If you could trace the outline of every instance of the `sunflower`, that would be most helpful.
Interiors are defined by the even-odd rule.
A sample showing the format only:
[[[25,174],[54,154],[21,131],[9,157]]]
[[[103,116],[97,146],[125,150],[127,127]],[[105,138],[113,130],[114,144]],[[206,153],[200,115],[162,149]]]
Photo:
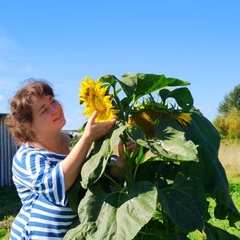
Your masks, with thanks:
[[[92,78],[88,78],[86,75],[85,80],[86,81],[80,82],[80,86],[81,86],[79,94],[80,102],[82,105],[86,106],[86,108],[83,112],[83,114],[88,116],[89,117],[92,115],[95,110],[99,113],[98,114],[96,118],[96,122],[103,122],[111,120],[115,118],[116,118],[116,114],[119,110],[114,109],[112,102],[111,96],[106,94],[108,87],[102,87],[102,83],[98,79],[95,83]]]
[[[180,113],[178,114],[173,116],[173,118],[175,118],[181,125],[185,127],[187,124],[188,123],[192,122],[191,121],[191,113]]]
[[[129,117],[128,124],[131,125],[136,125],[140,127],[148,138],[151,139],[155,136],[154,129],[154,124],[155,120],[161,116],[161,113],[158,111],[153,110],[149,109],[145,109],[138,111],[134,112],[130,118]]]
[[[182,113],[174,114],[151,109],[145,109],[138,111],[134,112],[130,118],[129,117],[128,124],[131,125],[136,125],[140,127],[143,131],[147,137],[149,139],[150,139],[154,138],[155,134],[154,129],[154,124],[157,118],[159,118],[162,116],[167,116],[174,119],[181,125],[185,127],[187,124],[191,122],[191,113]]]

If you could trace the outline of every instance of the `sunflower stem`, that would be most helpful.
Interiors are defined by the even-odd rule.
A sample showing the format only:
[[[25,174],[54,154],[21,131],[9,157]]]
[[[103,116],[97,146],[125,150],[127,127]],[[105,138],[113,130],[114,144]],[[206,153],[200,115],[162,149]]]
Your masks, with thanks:
[[[122,186],[121,185],[116,182],[118,181],[116,181],[106,173],[103,173],[103,175],[109,179],[120,191],[122,188]]]
[[[126,179],[126,175],[124,170],[120,167],[113,163],[110,163],[106,165],[109,167],[113,167],[117,169],[122,177],[122,178]]]
[[[135,182],[137,172],[139,165],[137,165],[134,171],[133,178],[133,182]]]
[[[133,155],[134,153],[126,149],[125,153],[126,157],[126,177],[127,189],[130,190],[134,182],[133,171]]]
[[[125,112],[123,108],[122,103],[119,97],[118,96],[117,92],[116,91],[115,86],[113,86],[113,88],[114,98],[116,102],[118,107],[119,107],[120,111],[119,111],[121,116],[120,119],[125,119],[124,112]]]

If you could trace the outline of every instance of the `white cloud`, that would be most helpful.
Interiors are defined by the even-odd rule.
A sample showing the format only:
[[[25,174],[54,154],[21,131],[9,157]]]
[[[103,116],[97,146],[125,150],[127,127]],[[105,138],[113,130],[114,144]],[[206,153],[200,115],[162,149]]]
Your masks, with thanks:
[[[4,96],[2,95],[0,95],[0,100],[1,102],[4,98]]]

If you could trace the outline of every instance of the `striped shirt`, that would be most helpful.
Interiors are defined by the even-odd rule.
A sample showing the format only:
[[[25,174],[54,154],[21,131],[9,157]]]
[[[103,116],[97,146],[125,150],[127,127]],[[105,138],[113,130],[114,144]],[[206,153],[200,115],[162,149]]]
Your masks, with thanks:
[[[41,240],[48,239],[62,239],[76,216],[70,207],[69,208],[65,190],[64,177],[62,167],[62,161],[67,155],[53,153],[39,148],[23,145],[22,145],[14,156],[12,169],[13,175],[13,180],[22,203],[22,206],[20,211],[14,220],[12,225],[10,237],[11,240],[20,239],[36,239]]]

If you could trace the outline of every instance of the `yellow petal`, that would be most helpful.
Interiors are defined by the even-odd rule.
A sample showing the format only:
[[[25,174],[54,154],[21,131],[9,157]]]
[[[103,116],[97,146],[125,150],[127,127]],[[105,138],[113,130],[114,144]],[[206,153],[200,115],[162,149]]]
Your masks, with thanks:
[[[82,102],[82,105],[86,106],[86,110],[84,110],[83,114],[88,116],[88,117],[92,115],[92,113],[96,110],[98,111],[98,115],[96,119],[97,122],[101,122],[108,121],[116,117],[118,110],[114,109],[114,107],[112,103],[111,96],[107,95],[106,96],[107,87],[102,87],[102,82],[98,79],[95,83],[92,78],[88,78],[86,75],[84,82],[80,82],[80,86],[81,86],[79,94],[79,98]]]

